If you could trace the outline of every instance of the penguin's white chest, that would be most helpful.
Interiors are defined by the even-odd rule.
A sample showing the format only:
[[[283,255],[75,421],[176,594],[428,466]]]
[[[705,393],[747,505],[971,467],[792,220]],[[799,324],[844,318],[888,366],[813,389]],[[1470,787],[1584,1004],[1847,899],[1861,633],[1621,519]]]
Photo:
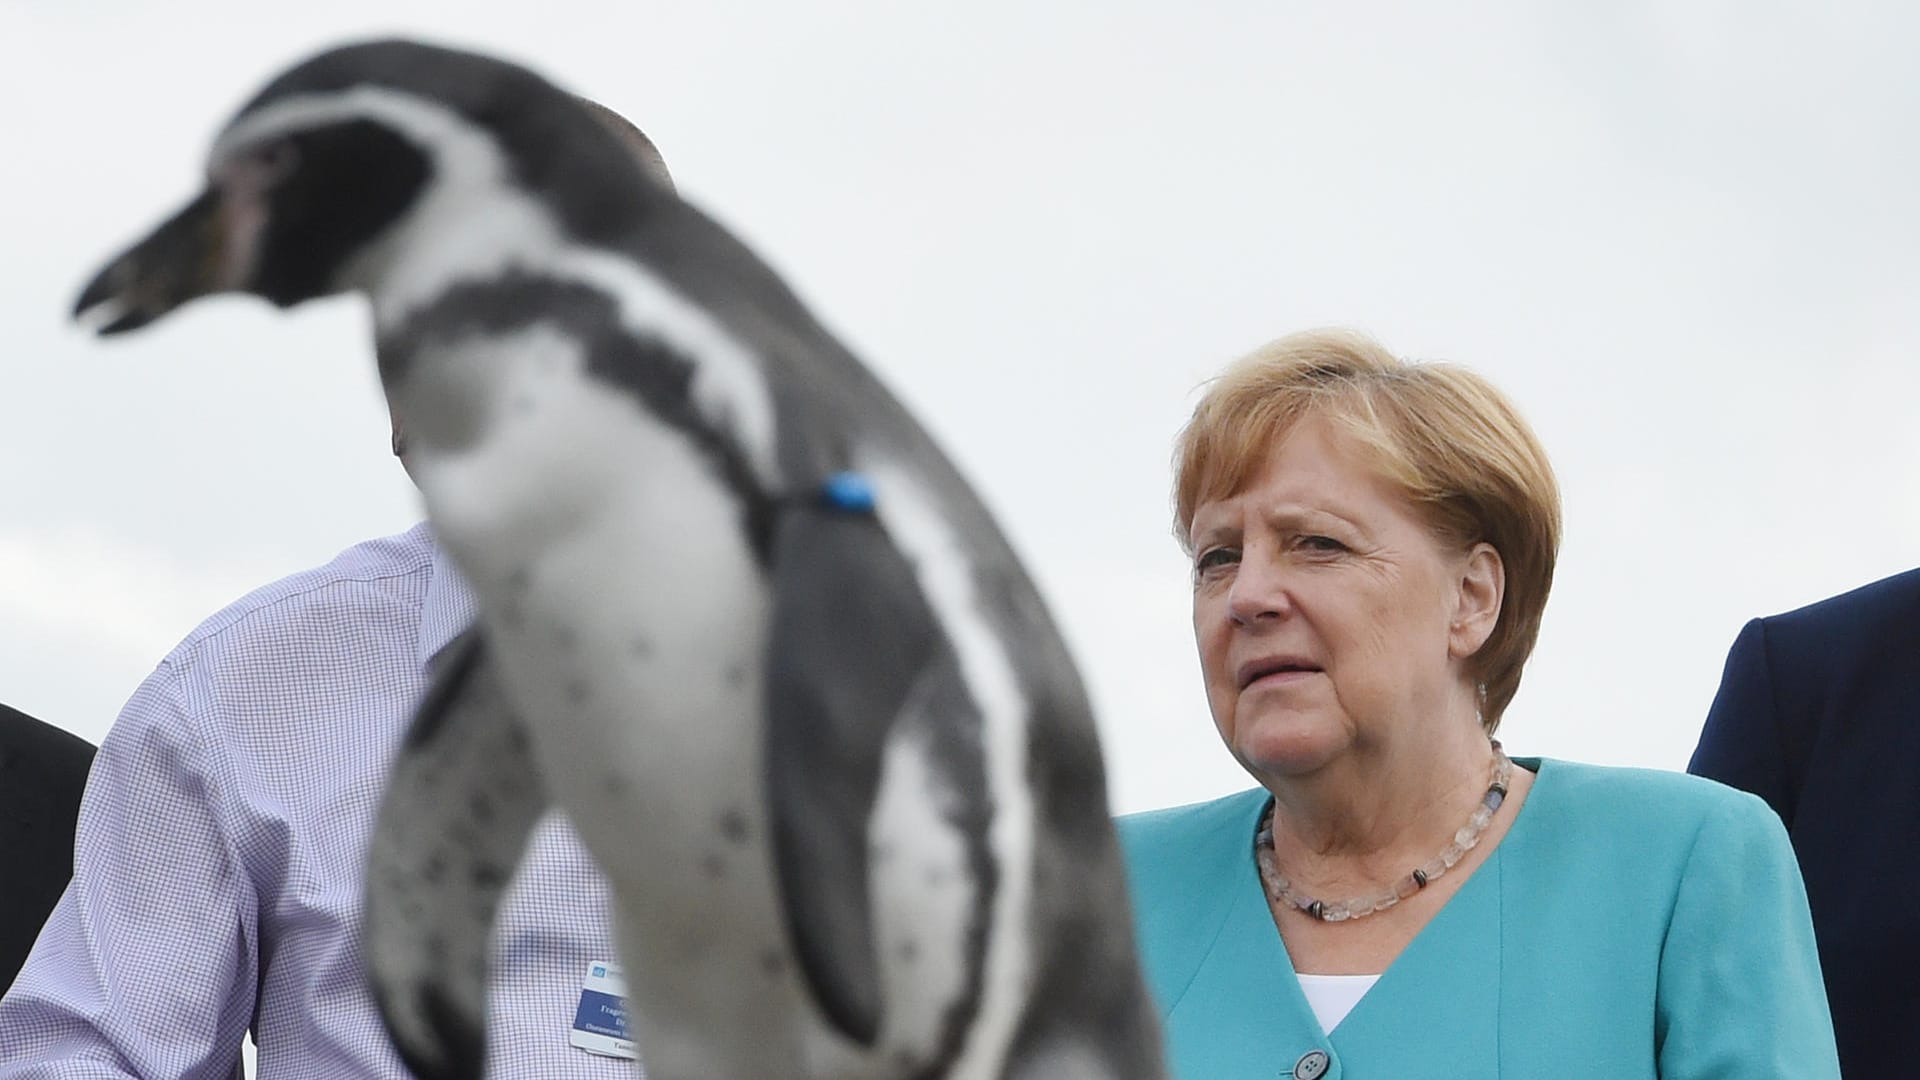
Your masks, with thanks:
[[[524,714],[549,788],[621,893],[665,899],[650,908],[660,947],[708,950],[719,946],[682,924],[729,921],[714,905],[748,890],[762,898],[731,914],[751,936],[763,929],[777,945],[762,788],[760,671],[770,609],[764,577],[745,535],[741,503],[693,437],[659,420],[634,397],[588,374],[580,346],[563,334],[537,326],[440,355],[418,355],[399,407],[416,449],[414,469],[439,536],[475,589],[510,692]],[[411,401],[444,413],[415,415]]]

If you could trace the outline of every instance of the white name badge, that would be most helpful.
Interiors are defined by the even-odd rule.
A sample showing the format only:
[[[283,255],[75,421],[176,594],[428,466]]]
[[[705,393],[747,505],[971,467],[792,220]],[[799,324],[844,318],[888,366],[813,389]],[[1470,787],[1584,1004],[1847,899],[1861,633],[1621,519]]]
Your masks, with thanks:
[[[624,979],[619,965],[606,961],[594,961],[589,965],[569,1038],[570,1044],[591,1054],[633,1060],[637,1057],[635,1045],[630,1036]]]

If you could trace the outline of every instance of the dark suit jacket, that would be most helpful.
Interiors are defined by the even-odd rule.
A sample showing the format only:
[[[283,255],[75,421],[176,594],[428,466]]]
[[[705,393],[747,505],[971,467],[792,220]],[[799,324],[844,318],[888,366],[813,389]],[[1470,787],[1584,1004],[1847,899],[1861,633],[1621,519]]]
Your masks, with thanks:
[[[11,985],[47,917],[71,876],[76,815],[94,751],[90,743],[0,704],[0,867],[5,867],[0,886],[0,990]]]
[[[1920,569],[1795,611],[1749,622],[1731,649],[1720,688],[1689,770],[1759,794],[1779,813],[1790,833],[1806,882],[1844,1072],[1849,1078],[1920,1076]]]

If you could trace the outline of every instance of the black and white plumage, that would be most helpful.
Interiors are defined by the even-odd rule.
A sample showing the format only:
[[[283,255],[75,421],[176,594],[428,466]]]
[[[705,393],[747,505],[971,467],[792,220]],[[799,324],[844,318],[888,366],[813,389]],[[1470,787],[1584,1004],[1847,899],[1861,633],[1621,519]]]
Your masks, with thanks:
[[[759,260],[721,228],[646,176],[625,147],[571,96],[517,66],[415,43],[383,42],[331,50],[284,73],[247,104],[214,144],[206,193],[100,273],[78,303],[109,334],[139,327],[199,294],[242,290],[282,305],[349,290],[372,302],[383,385],[408,434],[409,463],[439,538],[477,592],[481,621],[448,655],[396,766],[372,846],[366,944],[384,1016],[410,1067],[425,1077],[478,1075],[484,1056],[486,946],[497,901],[541,812],[557,802],[609,877],[643,1064],[652,1078],[1163,1078],[1154,1012],[1138,968],[1093,721],[1070,658],[1026,574],[978,499],[916,423]],[[832,478],[852,478],[854,498],[832,496]]]

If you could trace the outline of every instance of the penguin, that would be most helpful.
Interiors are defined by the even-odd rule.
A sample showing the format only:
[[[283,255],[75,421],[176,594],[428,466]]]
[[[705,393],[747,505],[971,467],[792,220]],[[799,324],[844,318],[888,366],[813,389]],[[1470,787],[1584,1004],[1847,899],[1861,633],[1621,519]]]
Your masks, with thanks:
[[[283,308],[335,293],[361,293],[371,305],[380,382],[407,436],[408,463],[437,537],[474,590],[480,616],[440,663],[384,793],[369,857],[365,951],[384,1020],[408,1067],[425,1078],[479,1076],[484,1066],[487,945],[495,911],[534,825],[551,807],[565,812],[613,887],[616,929],[644,1075],[659,1080],[739,1078],[1159,1080],[1167,1075],[1156,1012],[1139,965],[1093,716],[1070,656],[1032,581],[978,496],[912,416],[747,247],[656,179],[582,101],[525,68],[484,55],[389,39],[334,48],[291,67],[248,100],[213,142],[200,195],[97,273],[74,309],[103,336],[137,330],[201,295],[244,292]]]

